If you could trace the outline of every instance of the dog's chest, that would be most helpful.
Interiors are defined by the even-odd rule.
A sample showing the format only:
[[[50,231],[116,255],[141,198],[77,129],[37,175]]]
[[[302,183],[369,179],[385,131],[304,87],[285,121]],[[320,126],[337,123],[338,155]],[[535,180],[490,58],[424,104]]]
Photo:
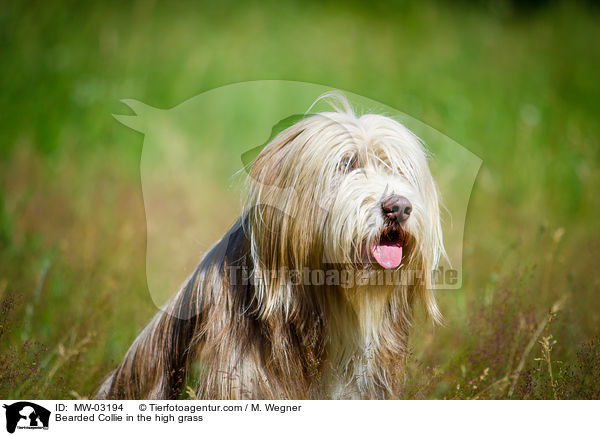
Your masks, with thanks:
[[[354,288],[347,291],[345,303],[332,310],[328,317],[329,339],[327,350],[327,358],[324,370],[324,382],[325,396],[329,398],[342,399],[355,399],[364,397],[366,393],[371,390],[376,369],[375,361],[381,338],[384,315],[391,290],[383,288],[376,289],[372,288]]]

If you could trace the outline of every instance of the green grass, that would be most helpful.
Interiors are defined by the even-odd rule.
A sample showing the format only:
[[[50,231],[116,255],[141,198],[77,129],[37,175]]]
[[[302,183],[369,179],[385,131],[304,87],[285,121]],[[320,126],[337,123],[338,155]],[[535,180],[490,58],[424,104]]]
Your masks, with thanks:
[[[0,398],[68,398],[92,395],[104,375],[117,364],[131,341],[156,310],[147,291],[145,273],[145,218],[138,170],[143,136],[118,124],[110,114],[128,112],[118,100],[131,97],[156,107],[169,108],[213,87],[246,80],[279,79],[313,82],[351,91],[395,107],[437,129],[484,159],[472,196],[465,231],[464,285],[462,291],[441,291],[438,296],[447,324],[436,329],[421,321],[414,325],[406,398],[598,398],[600,377],[598,248],[600,107],[600,23],[597,10],[585,4],[552,2],[535,10],[512,10],[503,2],[452,3],[349,5],[333,2],[302,4],[226,3],[219,7],[139,1],[130,3],[0,2]],[[227,223],[207,223],[219,236]]]

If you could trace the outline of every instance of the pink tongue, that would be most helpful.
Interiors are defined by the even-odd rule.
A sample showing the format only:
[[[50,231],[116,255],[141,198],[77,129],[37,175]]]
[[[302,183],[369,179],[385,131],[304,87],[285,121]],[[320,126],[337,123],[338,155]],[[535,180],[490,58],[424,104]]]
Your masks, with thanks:
[[[402,258],[402,245],[398,244],[394,244],[392,245],[375,245],[371,247],[371,251],[373,256],[378,263],[378,264],[387,269],[396,268],[400,265]]]

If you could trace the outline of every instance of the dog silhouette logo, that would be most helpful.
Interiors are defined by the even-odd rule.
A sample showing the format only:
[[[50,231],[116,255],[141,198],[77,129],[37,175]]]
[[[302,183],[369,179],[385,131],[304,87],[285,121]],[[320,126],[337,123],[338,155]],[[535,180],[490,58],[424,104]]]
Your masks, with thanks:
[[[50,415],[50,411],[43,407],[31,402],[22,401],[8,405],[4,405],[6,417],[6,428],[9,433],[14,433],[16,428],[23,429],[48,429]]]
[[[264,80],[231,84],[206,91],[171,108],[156,108],[137,100],[127,99],[122,100],[130,113],[113,116],[122,124],[144,135],[140,161],[140,174],[146,221],[146,277],[149,293],[157,308],[171,309],[165,305],[185,280],[195,272],[200,255],[207,253],[214,243],[214,234],[225,234],[230,217],[238,216],[239,198],[245,198],[245,184],[236,182],[244,180],[262,149],[283,131],[315,115],[330,112],[331,108],[321,96],[338,92],[329,87],[310,83],[275,80]],[[469,200],[482,160],[467,149],[431,127],[392,107],[340,89],[358,114],[376,113],[387,115],[405,126],[428,150],[428,163],[444,204],[440,214],[446,256],[440,258],[439,267],[434,273],[436,289],[462,289],[462,273],[464,230]],[[301,209],[292,206],[300,193],[297,185],[281,186],[267,177],[260,180],[247,180],[261,186],[261,203],[296,220]],[[317,210],[328,210],[333,206],[327,195],[315,196]],[[345,137],[352,138],[352,132],[346,132]],[[327,126],[336,125],[332,118]]]

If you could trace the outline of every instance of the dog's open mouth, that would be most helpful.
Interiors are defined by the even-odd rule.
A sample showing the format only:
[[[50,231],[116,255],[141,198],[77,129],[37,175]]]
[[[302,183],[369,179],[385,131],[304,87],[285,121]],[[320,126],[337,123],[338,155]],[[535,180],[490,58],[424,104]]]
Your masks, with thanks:
[[[405,239],[405,232],[398,226],[390,225],[385,228],[377,242],[370,247],[371,253],[376,262],[382,267],[386,269],[393,269],[398,267],[402,261],[403,247]]]

